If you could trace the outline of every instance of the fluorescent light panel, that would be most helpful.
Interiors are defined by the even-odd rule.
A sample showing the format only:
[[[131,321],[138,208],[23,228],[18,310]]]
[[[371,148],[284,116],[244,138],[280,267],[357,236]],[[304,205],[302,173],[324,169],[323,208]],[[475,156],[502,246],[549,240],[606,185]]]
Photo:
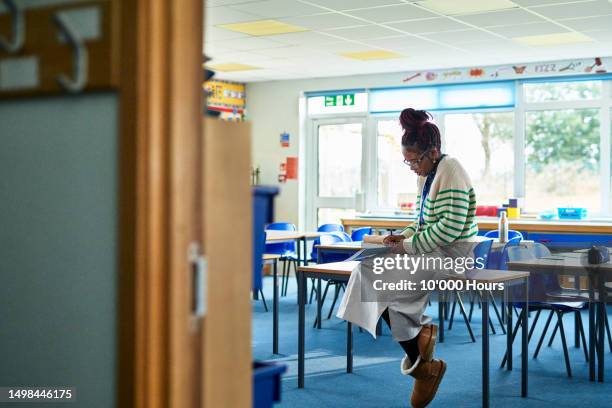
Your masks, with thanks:
[[[227,24],[219,25],[218,27],[232,31],[238,32],[254,36],[263,36],[308,31],[308,29],[294,25],[288,24],[275,20],[260,20],[258,21],[253,21],[241,23]]]
[[[363,61],[376,60],[382,60],[387,59],[398,58],[402,56],[402,55],[394,52],[382,50],[374,50],[370,51],[346,52],[338,53],[344,57]]]
[[[453,15],[475,13],[508,9],[517,7],[517,5],[511,1],[507,0],[425,0],[417,3],[418,4],[428,9],[447,15]]]
[[[237,63],[218,63],[220,64],[205,65],[210,69],[217,71],[224,72],[228,72],[247,71],[261,69],[261,68],[249,65]]]
[[[592,42],[593,40],[589,37],[581,33],[575,32],[567,32],[565,33],[560,33],[540,35],[517,37],[513,39],[514,41],[524,45],[533,46],[551,46],[587,42]]]

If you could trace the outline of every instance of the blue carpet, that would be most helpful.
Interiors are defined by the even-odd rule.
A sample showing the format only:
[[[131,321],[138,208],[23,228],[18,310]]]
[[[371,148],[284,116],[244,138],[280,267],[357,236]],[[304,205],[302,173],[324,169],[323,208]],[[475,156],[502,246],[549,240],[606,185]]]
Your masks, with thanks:
[[[264,280],[264,291],[270,312],[265,313],[261,299],[253,302],[253,359],[285,363],[288,369],[283,378],[282,401],[277,407],[408,407],[413,378],[399,374],[399,365],[403,354],[399,345],[392,341],[388,328],[384,325],[383,336],[376,339],[354,328],[354,373],[346,374],[346,324],[337,318],[325,319],[333,297],[328,295],[324,309],[323,328],[318,330],[312,328],[316,311],[315,303],[306,307],[306,342],[305,389],[297,389],[297,312],[295,278],[291,277],[288,295],[280,298],[279,313],[279,355],[272,355],[272,279],[268,276]],[[589,382],[588,367],[582,349],[574,348],[574,319],[570,314],[565,317],[564,322],[569,348],[573,378],[567,377],[559,333],[551,347],[547,347],[548,337],[552,332],[553,324],[537,359],[531,358],[547,316],[543,311],[529,346],[529,398],[520,398],[520,341],[514,341],[514,370],[510,372],[499,368],[505,349],[506,336],[502,334],[492,308],[491,314],[498,334],[490,336],[491,354],[491,407],[503,407],[574,408],[578,405],[591,408],[612,406],[612,357],[606,340],[606,383]],[[436,356],[448,362],[448,368],[435,400],[431,403],[430,407],[477,407],[481,405],[481,330],[480,309],[476,309],[471,323],[478,342],[472,343],[461,316],[456,314],[453,329],[446,332],[445,342],[437,345]],[[437,306],[434,302],[427,313],[437,319]],[[583,313],[583,321],[588,325],[588,313]]]

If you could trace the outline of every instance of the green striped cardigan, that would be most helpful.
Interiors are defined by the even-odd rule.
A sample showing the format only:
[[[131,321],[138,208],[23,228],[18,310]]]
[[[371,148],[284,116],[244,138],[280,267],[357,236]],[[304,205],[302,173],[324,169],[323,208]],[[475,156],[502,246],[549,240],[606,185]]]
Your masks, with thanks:
[[[423,209],[425,224],[419,228],[419,219],[401,232],[405,237],[404,246],[408,252],[425,253],[430,252],[438,247],[462,240],[471,240],[478,234],[478,228],[474,220],[476,205],[475,193],[468,175],[457,159],[446,156],[440,161]],[[422,192],[426,177],[418,177],[418,192],[416,206],[417,210],[420,209]]]

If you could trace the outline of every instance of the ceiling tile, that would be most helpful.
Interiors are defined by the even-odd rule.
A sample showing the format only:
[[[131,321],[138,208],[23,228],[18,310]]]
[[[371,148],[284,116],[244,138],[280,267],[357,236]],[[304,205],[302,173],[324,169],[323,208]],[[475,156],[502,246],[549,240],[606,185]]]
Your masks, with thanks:
[[[379,23],[401,21],[426,18],[437,16],[436,15],[428,11],[419,8],[410,4],[404,4],[402,5],[386,6],[359,10],[355,10],[346,12],[348,14],[375,22]]]
[[[240,52],[235,52],[225,53],[211,59],[211,63],[222,62],[230,62],[249,63],[253,63],[253,65],[257,65],[255,63],[265,60],[270,60],[270,57],[250,52],[238,51]]]
[[[204,45],[204,51],[207,56],[212,57],[216,57],[225,54],[237,52],[237,50],[233,48],[223,45],[219,42],[205,42]]]
[[[420,49],[420,50],[434,48],[440,49],[438,44],[432,42],[427,40],[412,36],[398,36],[400,37],[370,40],[363,40],[362,42],[370,46],[377,48],[384,48],[397,51]]]
[[[434,18],[393,23],[388,23],[387,25],[404,31],[415,34],[436,32],[453,31],[467,29],[471,28],[469,26],[445,17],[438,17]]]
[[[469,15],[459,16],[455,17],[470,24],[471,24],[481,27],[486,27],[500,25],[509,25],[529,23],[540,22],[545,22],[546,20],[522,9],[512,9],[508,10],[496,11]]]
[[[255,1],[253,0],[206,0],[206,7],[211,7],[228,5],[232,5],[251,2]]]
[[[424,0],[419,2],[419,5],[445,15],[453,15],[473,13],[478,13],[488,11],[506,9],[516,7],[516,6],[511,0]]]
[[[430,39],[450,44],[461,44],[491,39],[492,40],[496,39],[497,37],[480,30],[474,29],[469,29],[471,30],[466,30],[449,32],[426,34],[423,36]]]
[[[372,50],[374,48],[364,44],[354,42],[346,41],[342,41],[336,43],[317,46],[317,50],[321,51],[334,53],[343,52],[352,52]]]
[[[241,51],[245,51],[259,49],[279,47],[283,46],[284,44],[266,39],[253,37],[247,37],[245,38],[216,42],[220,46],[224,46],[236,50]]]
[[[354,40],[371,39],[381,38],[402,35],[396,31],[376,25],[367,25],[358,27],[346,28],[331,30],[327,31],[327,33],[345,38]]]
[[[212,26],[206,26],[205,35],[205,41],[210,42],[240,38],[246,37],[245,34],[232,31]]]
[[[322,33],[309,31],[307,32],[301,32],[259,37],[263,39],[269,39],[283,44],[300,45],[308,46],[311,45],[315,45],[331,43],[339,41],[338,38]]]
[[[577,43],[592,42],[591,38],[583,34],[575,32],[568,32],[564,33],[517,37],[513,38],[513,40],[521,44],[540,47],[541,46],[548,46],[567,45]]]
[[[507,26],[493,27],[488,27],[487,30],[494,32],[508,38],[536,35],[550,34],[567,32],[568,30],[556,24],[546,22],[548,23],[536,23]]]
[[[246,13],[236,10],[230,8],[225,6],[221,6],[219,7],[211,7],[206,9],[205,14],[205,22],[206,26],[215,26],[221,24],[237,23],[242,22],[256,20],[260,18],[252,14]]]
[[[528,7],[543,5],[557,4],[570,2],[591,1],[589,0],[511,0],[515,3],[521,6]]]
[[[363,21],[337,13],[328,13],[324,14],[321,14],[309,16],[305,16],[286,18],[279,20],[286,23],[292,24],[313,30],[323,30],[353,26],[364,25]]]
[[[563,24],[573,29],[581,31],[603,29],[608,29],[612,28],[612,15],[606,15],[604,16],[592,17],[573,19],[569,20],[565,20],[559,21]]]
[[[266,49],[259,49],[252,52],[266,57],[277,58],[300,58],[306,56],[308,56],[315,60],[325,53],[323,52],[314,50],[314,49],[301,46],[285,46],[281,47]]]
[[[397,4],[401,4],[403,0],[308,0],[312,3],[320,5],[331,9],[340,11],[347,10],[363,8],[368,8],[372,7],[390,5]]]
[[[299,2],[295,0],[267,0],[265,1],[261,1],[236,5],[230,7],[233,9],[248,13],[269,19],[287,17],[323,13],[325,10],[318,7]]]
[[[596,0],[594,1],[590,1],[577,3],[573,3],[536,7],[532,8],[531,10],[551,19],[564,19],[597,16],[608,14],[612,14],[612,3],[607,0]]]

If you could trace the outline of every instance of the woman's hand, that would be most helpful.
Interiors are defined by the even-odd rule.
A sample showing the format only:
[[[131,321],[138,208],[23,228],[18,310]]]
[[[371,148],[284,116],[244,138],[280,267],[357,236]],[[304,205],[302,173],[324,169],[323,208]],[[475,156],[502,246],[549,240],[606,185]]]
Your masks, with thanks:
[[[388,235],[383,239],[383,243],[385,246],[392,247],[402,242],[405,238],[403,235]]]

